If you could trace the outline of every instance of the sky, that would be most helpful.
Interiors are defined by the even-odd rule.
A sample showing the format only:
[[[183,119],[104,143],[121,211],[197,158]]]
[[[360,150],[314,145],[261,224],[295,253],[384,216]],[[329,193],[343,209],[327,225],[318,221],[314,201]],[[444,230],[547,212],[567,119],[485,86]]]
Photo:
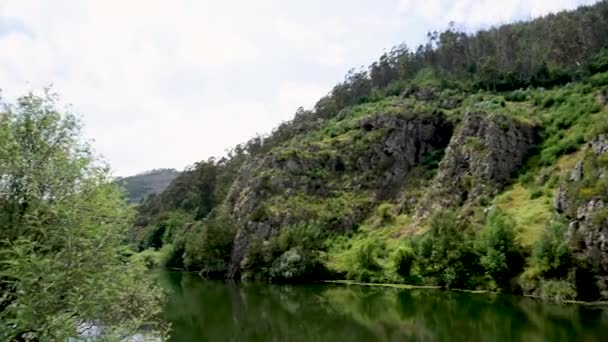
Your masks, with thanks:
[[[32,90],[37,91],[49,85],[84,123],[84,136],[91,141],[96,152],[109,162],[115,176],[127,176],[151,169],[168,167],[180,170],[197,161],[225,154],[226,150],[258,134],[268,133],[282,122],[291,119],[298,107],[310,108],[338,82],[350,68],[368,65],[393,46],[404,43],[413,48],[425,40],[426,32],[445,29],[452,20],[458,28],[470,31],[515,20],[524,20],[584,4],[593,4],[595,0],[319,0],[296,1],[276,0],[52,0],[0,0],[0,86],[2,97],[9,101]]]

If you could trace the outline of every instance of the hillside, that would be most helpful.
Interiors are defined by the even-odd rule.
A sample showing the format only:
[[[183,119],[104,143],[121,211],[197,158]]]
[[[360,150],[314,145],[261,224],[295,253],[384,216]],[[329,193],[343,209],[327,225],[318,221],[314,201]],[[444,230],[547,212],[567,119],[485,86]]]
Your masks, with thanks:
[[[413,50],[398,46],[365,69],[353,71],[311,110],[298,110],[293,120],[278,127],[269,136],[256,138],[235,148],[226,159],[201,161],[175,178],[162,194],[148,199],[139,208],[138,226],[133,229],[133,241],[141,249],[159,249],[163,265],[200,272],[203,276],[292,282],[335,278],[361,281],[437,285],[448,288],[485,289],[537,295],[556,300],[575,299],[593,301],[608,298],[608,216],[606,211],[608,158],[608,2],[603,1],[593,6],[469,34],[452,29],[430,33],[428,43]]]
[[[128,177],[120,177],[115,181],[118,183],[125,189],[129,203],[140,203],[146,197],[153,194],[158,194],[165,190],[175,178],[180,173],[173,169],[155,169],[132,176]]]

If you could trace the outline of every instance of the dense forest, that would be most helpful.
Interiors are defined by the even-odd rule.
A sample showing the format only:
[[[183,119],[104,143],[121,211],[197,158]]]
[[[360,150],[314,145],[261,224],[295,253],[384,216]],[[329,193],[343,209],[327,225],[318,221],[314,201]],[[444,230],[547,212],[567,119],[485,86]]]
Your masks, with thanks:
[[[147,196],[160,193],[164,190],[179,173],[174,169],[156,169],[141,173],[136,175],[127,177],[120,177],[116,179],[116,182],[125,189],[129,203],[137,204],[143,201]]]
[[[310,110],[299,108],[293,119],[280,125],[270,135],[260,136],[234,148],[226,157],[198,162],[184,171],[161,194],[147,198],[138,208],[138,218],[129,238],[148,263],[200,272],[201,276],[285,282],[343,279],[365,282],[386,282],[523,293],[555,300],[602,300],[608,298],[608,247],[605,176],[608,147],[607,131],[608,55],[608,1],[473,33],[459,32],[451,24],[446,31],[429,33],[427,43],[412,50],[404,45],[394,47],[365,69],[353,70]]]

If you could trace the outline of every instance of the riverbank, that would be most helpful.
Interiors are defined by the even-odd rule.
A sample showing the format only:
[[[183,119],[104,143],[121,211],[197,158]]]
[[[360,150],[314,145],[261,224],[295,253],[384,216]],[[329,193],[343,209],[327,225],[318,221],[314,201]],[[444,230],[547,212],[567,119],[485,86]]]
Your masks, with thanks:
[[[324,280],[323,283],[329,283],[347,285],[378,287],[384,287],[402,289],[444,289],[440,286],[422,285],[396,284],[386,283],[368,283],[345,280]],[[547,300],[539,296],[529,295],[513,295],[515,296],[526,297],[559,304],[573,304],[591,306],[608,306],[608,301],[600,301],[590,302],[571,300],[566,300],[558,302]],[[450,289],[446,291],[460,292],[474,294],[490,294],[495,295],[506,294],[500,292],[485,290]]]

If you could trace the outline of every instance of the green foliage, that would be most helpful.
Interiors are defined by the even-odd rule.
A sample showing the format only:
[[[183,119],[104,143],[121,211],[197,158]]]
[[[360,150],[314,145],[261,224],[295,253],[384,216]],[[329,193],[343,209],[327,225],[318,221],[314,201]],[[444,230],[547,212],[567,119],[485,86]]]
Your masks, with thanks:
[[[590,83],[594,86],[598,87],[601,86],[608,85],[608,73],[600,73],[602,74],[597,74],[591,77],[590,79]]]
[[[270,280],[278,282],[309,281],[312,279],[323,279],[323,275],[327,273],[316,252],[298,247],[290,249],[282,254],[276,259],[273,262],[269,270]]]
[[[302,222],[283,228],[281,232],[268,241],[264,241],[255,234],[250,241],[241,264],[243,272],[242,278],[248,280],[270,280],[276,282],[322,279],[328,274],[321,260],[320,252],[326,248],[324,242],[327,237],[327,231],[319,222],[311,221],[309,222]]]
[[[392,256],[392,260],[394,269],[397,274],[406,279],[408,279],[411,275],[412,268],[414,264],[416,257],[414,250],[410,246],[397,248]]]
[[[542,280],[540,288],[540,295],[543,299],[557,302],[561,302],[569,300],[575,300],[577,296],[576,290],[572,283],[564,280]]]
[[[478,240],[478,246],[480,254],[480,263],[484,268],[486,273],[494,282],[498,287],[504,290],[510,290],[509,281],[523,270],[524,260],[523,254],[521,248],[516,240],[516,234],[513,220],[503,212],[499,210],[493,210],[488,216],[485,227],[480,234]]]
[[[504,95],[506,101],[518,102],[522,102],[528,100],[528,95],[527,91],[520,89],[518,89]]]
[[[553,223],[546,229],[541,238],[536,244],[533,249],[532,258],[532,265],[538,269],[543,277],[550,279],[555,278],[567,278],[568,272],[573,265],[573,258],[572,253],[564,237],[566,227],[563,224]]]
[[[221,276],[227,271],[233,245],[234,238],[236,234],[236,224],[222,212],[214,212],[210,217],[193,227],[191,232],[189,232],[185,247],[183,259],[186,269],[200,271],[203,275],[212,277]]]
[[[160,314],[163,294],[146,275],[145,259],[128,258],[132,252],[126,244],[125,238],[134,214],[124,201],[122,192],[112,183],[105,167],[98,162],[86,146],[81,143],[78,121],[70,114],[58,111],[55,97],[47,93],[42,97],[30,94],[19,99],[15,105],[2,104],[5,112],[0,113],[0,158],[11,163],[0,163],[0,287],[3,294],[0,298],[0,338],[5,341],[20,340],[64,341],[76,335],[78,325],[84,322],[92,322],[105,328],[100,338],[115,339],[133,332],[144,324],[162,329]]]
[[[479,260],[475,252],[474,235],[467,221],[459,216],[453,211],[438,211],[431,217],[430,229],[415,245],[417,258],[416,262],[421,276],[428,278],[432,283],[449,288],[470,288],[474,286],[475,277],[480,274]]]
[[[360,269],[371,271],[377,271],[381,268],[377,261],[377,255],[379,250],[383,246],[375,241],[371,243],[366,243],[360,246],[358,250],[355,255],[355,261]]]
[[[395,209],[393,205],[389,203],[382,203],[377,207],[376,212],[377,210],[377,215],[380,219],[379,225],[383,225],[389,224],[393,222],[394,222],[396,218],[394,212]]]
[[[592,73],[604,72],[608,71],[608,49],[604,48],[597,54],[592,58],[589,64],[589,68]]]
[[[438,167],[439,163],[443,158],[445,154],[445,149],[435,149],[424,156],[421,161],[421,165],[422,165],[430,169],[434,169]]]

